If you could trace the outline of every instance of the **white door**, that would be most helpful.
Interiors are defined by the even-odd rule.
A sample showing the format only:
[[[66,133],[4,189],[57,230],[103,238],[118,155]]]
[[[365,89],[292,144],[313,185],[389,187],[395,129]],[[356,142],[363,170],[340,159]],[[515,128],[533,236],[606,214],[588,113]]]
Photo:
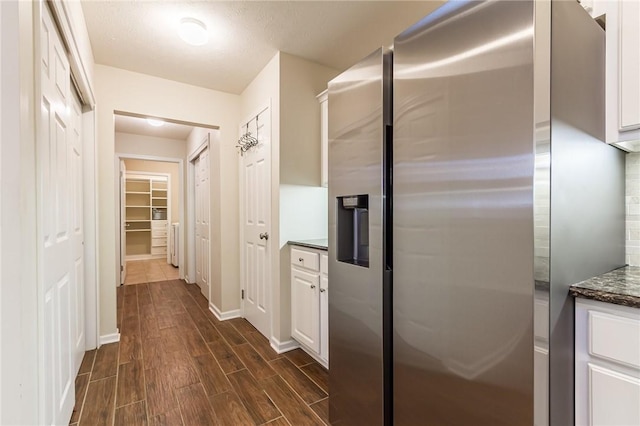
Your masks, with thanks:
[[[84,214],[83,179],[82,120],[82,107],[74,92],[71,98],[71,119],[69,133],[71,137],[70,156],[71,199],[72,239],[73,246],[74,296],[73,300],[74,312],[72,324],[73,349],[75,360],[74,374],[79,370],[85,351],[85,326],[84,263],[84,229],[83,218]]]
[[[291,277],[291,304],[292,316],[291,321],[292,337],[304,344],[315,352],[319,352],[320,347],[319,340],[320,323],[319,312],[320,299],[319,298],[319,289],[320,279],[318,275],[309,273],[292,268]]]
[[[120,284],[124,284],[126,277],[126,166],[124,160],[120,160],[120,183],[119,187],[120,191]]]
[[[73,169],[74,165],[81,166],[74,148],[73,127],[71,109],[70,70],[64,47],[54,25],[48,7],[43,2],[42,7],[41,49],[39,62],[41,69],[40,101],[41,106],[38,121],[37,162],[37,197],[38,225],[39,308],[42,349],[40,353],[44,394],[44,424],[60,424],[68,422],[74,405],[75,351],[73,324],[76,278],[75,253],[78,240],[75,230],[74,206],[78,175]],[[81,203],[76,209],[81,210]]]
[[[196,254],[196,282],[200,288],[203,295],[209,300],[209,278],[210,274],[209,267],[209,212],[210,208],[209,161],[209,149],[205,148],[195,160],[195,232]]]
[[[270,302],[271,296],[270,273],[270,245],[269,234],[270,230],[271,184],[270,161],[271,157],[270,130],[270,111],[266,109],[249,122],[249,130],[253,136],[258,138],[259,142],[257,146],[245,152],[241,159],[241,174],[243,223],[242,260],[242,285],[244,292],[243,314],[245,318],[265,336],[270,338],[270,319],[271,313]],[[246,132],[246,126],[240,132]]]

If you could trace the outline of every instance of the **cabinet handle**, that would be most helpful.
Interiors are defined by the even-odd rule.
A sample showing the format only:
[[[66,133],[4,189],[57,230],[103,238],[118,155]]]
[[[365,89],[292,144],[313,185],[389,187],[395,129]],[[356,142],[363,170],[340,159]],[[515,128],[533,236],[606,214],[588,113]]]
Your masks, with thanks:
[[[311,289],[315,289],[316,286],[315,285],[311,285],[310,287]]]
[[[324,292],[327,290],[322,288],[321,287],[320,292]]]
[[[298,260],[301,262],[305,261],[304,260],[301,256]]]

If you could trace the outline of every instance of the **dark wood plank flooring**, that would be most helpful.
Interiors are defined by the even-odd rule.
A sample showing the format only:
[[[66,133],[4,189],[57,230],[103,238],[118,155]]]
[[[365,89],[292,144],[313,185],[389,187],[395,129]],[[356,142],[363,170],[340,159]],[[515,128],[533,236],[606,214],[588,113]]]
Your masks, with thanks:
[[[86,352],[76,383],[76,403],[70,424],[89,425],[263,425],[328,425],[328,372],[300,349],[278,355],[270,346],[268,340],[243,318],[220,322],[208,310],[208,304],[197,287],[178,280],[121,286],[117,291],[118,326],[121,331],[121,342],[103,345],[100,349]]]

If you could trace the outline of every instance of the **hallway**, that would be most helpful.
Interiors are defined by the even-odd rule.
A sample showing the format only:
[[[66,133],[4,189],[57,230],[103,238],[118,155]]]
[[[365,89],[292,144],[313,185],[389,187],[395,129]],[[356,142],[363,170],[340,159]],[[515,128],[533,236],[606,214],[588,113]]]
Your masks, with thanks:
[[[76,381],[76,404],[70,424],[91,425],[263,425],[324,425],[328,418],[328,372],[300,349],[279,355],[271,349],[268,340],[242,318],[219,322],[208,310],[208,304],[196,285],[190,285],[178,280],[123,286],[118,288],[118,324],[121,334],[120,342],[104,345],[98,350],[86,353]]]

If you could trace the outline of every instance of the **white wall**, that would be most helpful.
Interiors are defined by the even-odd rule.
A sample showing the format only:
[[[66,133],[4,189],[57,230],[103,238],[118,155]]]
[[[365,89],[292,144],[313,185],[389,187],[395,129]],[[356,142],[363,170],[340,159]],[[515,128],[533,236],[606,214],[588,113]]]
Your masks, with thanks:
[[[328,193],[326,188],[321,188],[321,173],[320,106],[316,96],[327,88],[327,84],[339,71],[282,52],[280,64],[280,197],[280,227],[279,232],[280,254],[277,267],[280,272],[279,280],[280,284],[280,318],[279,325],[280,341],[289,340],[291,331],[290,318],[290,251],[285,242],[292,240],[319,238],[327,238],[328,214],[327,205]]]
[[[625,237],[626,249],[626,263],[633,266],[640,266],[640,153],[628,153],[626,156],[626,180],[625,184],[626,214],[626,233]]]
[[[338,74],[338,70],[320,65],[286,53],[280,53],[280,115],[282,119],[280,123],[280,183],[313,186],[321,186],[321,154],[320,131],[320,106],[316,96],[327,88],[327,83]]]
[[[183,140],[131,134],[119,132],[114,132],[115,142],[114,148],[116,153],[123,153],[137,155],[145,155],[185,159],[187,150],[187,141]]]
[[[280,247],[284,246],[289,240],[323,239],[327,238],[328,232],[328,190],[324,187],[314,187],[282,184],[280,187]]]
[[[283,343],[290,339],[290,290],[286,244],[287,240],[309,237],[326,238],[327,215],[326,202],[326,190],[320,187],[320,108],[315,96],[326,88],[327,82],[339,72],[317,64],[279,51],[241,94],[241,125],[261,108],[270,103],[271,113],[272,178],[271,183],[271,236],[277,247],[272,246],[271,280],[272,288],[272,337]],[[310,216],[297,215],[300,209],[295,200],[308,203],[303,209]],[[308,220],[307,225],[303,224],[304,219]]]
[[[33,37],[34,31],[34,2],[0,2],[0,92],[1,96],[0,117],[0,179],[1,219],[0,248],[2,267],[0,274],[0,323],[2,339],[0,343],[0,424],[39,424],[38,335],[36,253],[35,104]]]
[[[235,143],[237,139],[236,133],[231,144],[221,143],[221,131],[201,128],[194,128],[187,141],[188,149],[187,158],[191,158],[201,146],[209,134],[211,150],[220,149],[224,151],[224,155],[210,156],[210,215],[211,231],[210,250],[211,254],[210,289],[209,301],[221,312],[237,310],[240,306],[239,261],[238,176],[237,152],[235,148]],[[190,255],[189,271],[190,279],[195,279],[195,259]],[[187,251],[193,246],[194,236],[190,233]],[[222,206],[231,200],[235,200],[233,206]],[[224,211],[231,212],[233,209],[233,214],[223,217]],[[229,176],[235,172],[235,180],[230,181]],[[192,192],[192,187],[187,189]]]
[[[102,65],[95,65],[95,77],[96,97],[98,101],[98,176],[100,259],[99,264],[100,286],[100,335],[107,335],[116,332],[116,295],[115,290],[117,279],[116,245],[117,219],[116,205],[117,189],[115,185],[114,150],[114,111],[130,112],[220,127],[220,138],[212,147],[212,163],[225,165],[221,170],[222,179],[216,183],[226,187],[222,195],[228,197],[221,200],[220,222],[223,229],[237,230],[238,187],[237,182],[238,173],[236,156],[232,147],[236,140],[240,98],[236,95],[207,89]],[[239,265],[231,261],[222,267],[238,271]]]

